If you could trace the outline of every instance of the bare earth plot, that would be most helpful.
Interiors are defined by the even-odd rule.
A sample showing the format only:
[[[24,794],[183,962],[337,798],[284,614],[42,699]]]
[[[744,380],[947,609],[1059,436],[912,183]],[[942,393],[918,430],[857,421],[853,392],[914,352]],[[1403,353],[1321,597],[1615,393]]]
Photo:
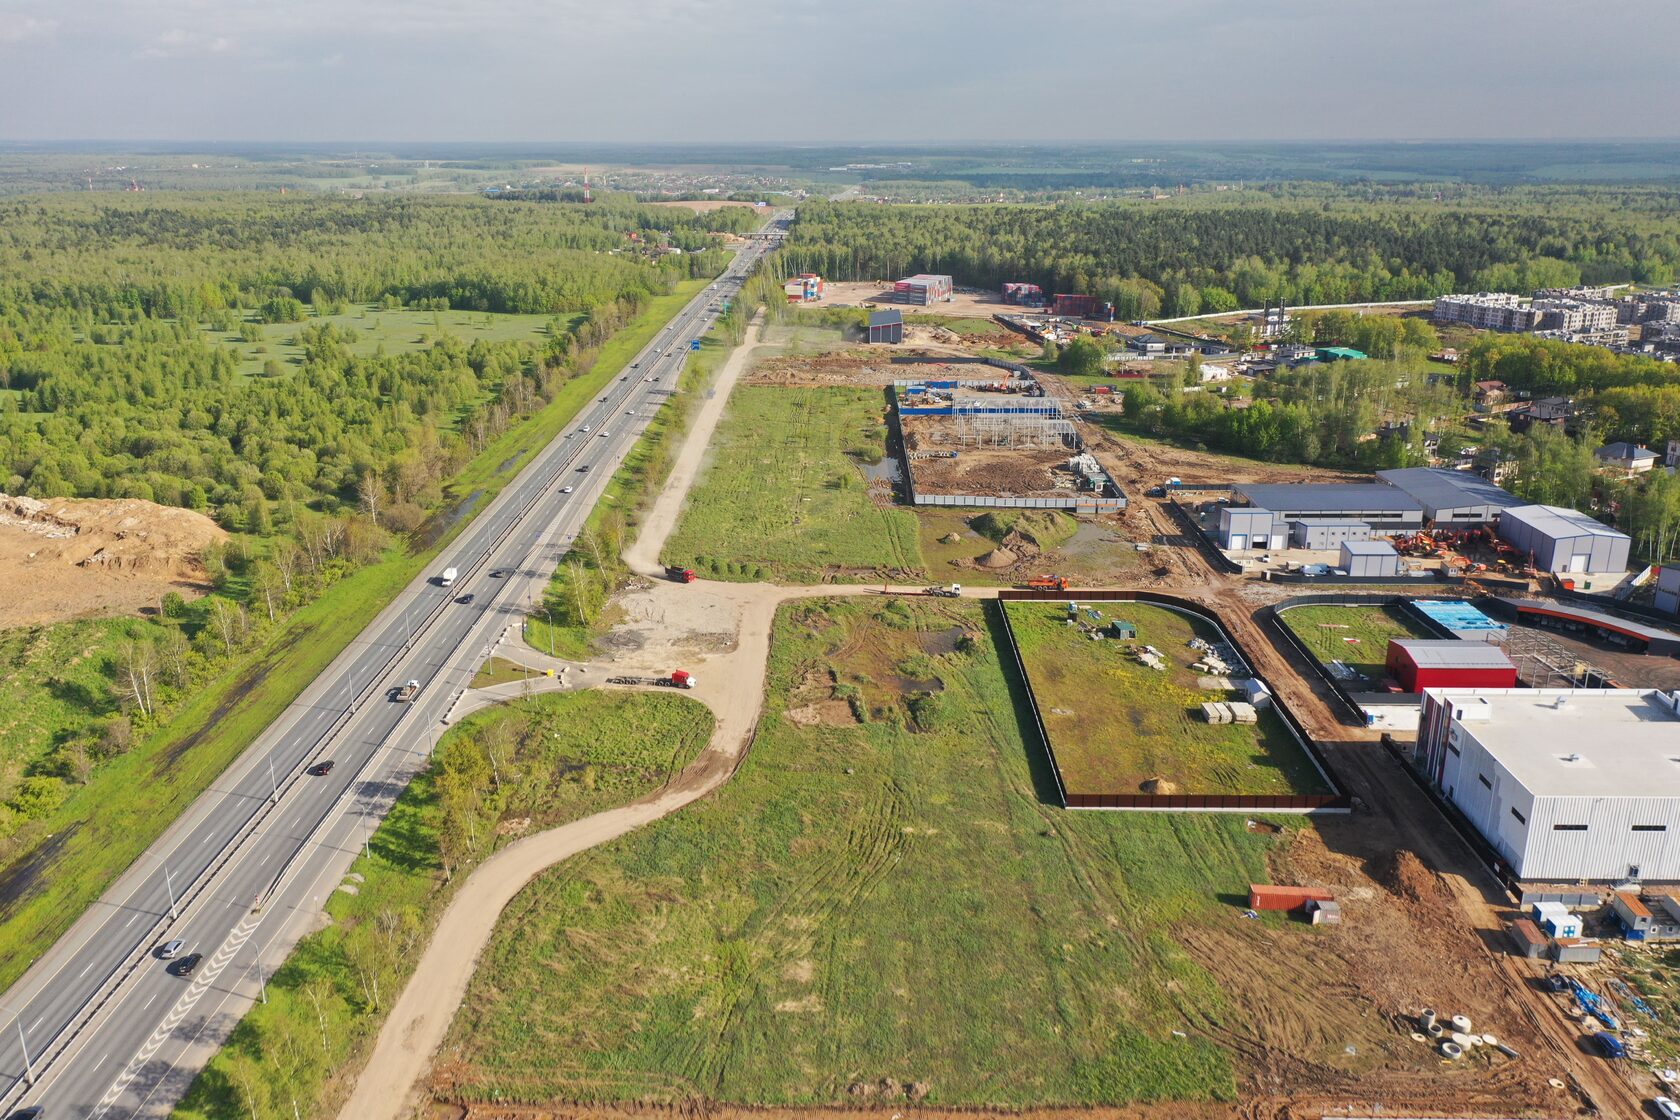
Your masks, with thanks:
[[[1134,602],[1106,602],[1090,605],[1103,619],[1083,619],[1095,626],[1122,619],[1136,625],[1137,641],[1093,640],[1066,620],[1065,602],[1014,602],[1005,604],[1065,786],[1070,794],[1192,793],[1209,794],[1306,794],[1330,792],[1278,715],[1264,709],[1257,724],[1210,725],[1200,715],[1203,702],[1232,699],[1230,692],[1202,690],[1190,665],[1202,656],[1187,644],[1192,637],[1217,642],[1219,633],[1209,624],[1165,608]],[[1160,672],[1139,662],[1130,650],[1145,645],[1158,649],[1168,667]]]
[[[204,514],[137,499],[37,499],[0,495],[0,571],[7,574],[11,589],[0,597],[0,628],[48,624],[97,614],[129,614],[146,605],[155,606],[162,595],[172,590],[191,596],[205,589],[205,573],[199,558],[206,547],[225,540],[228,534]]]

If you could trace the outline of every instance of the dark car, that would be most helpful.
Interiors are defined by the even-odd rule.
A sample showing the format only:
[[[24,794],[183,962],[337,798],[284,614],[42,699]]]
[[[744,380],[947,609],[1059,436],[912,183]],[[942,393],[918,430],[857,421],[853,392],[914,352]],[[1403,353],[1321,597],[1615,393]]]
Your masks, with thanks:
[[[583,464],[576,469],[580,473],[585,473],[589,472],[591,468],[589,464]]]
[[[467,593],[457,597],[456,602],[462,605],[467,605],[473,603],[476,596],[472,593]]]
[[[489,572],[490,578],[500,579],[505,577],[508,573],[506,569],[495,569]]]
[[[202,960],[202,953],[192,953],[174,962],[168,967],[168,971],[175,976],[182,977],[190,976]]]
[[[324,760],[308,768],[308,773],[315,776],[324,776],[332,772],[336,763],[332,760]]]
[[[13,1111],[7,1116],[7,1120],[40,1120],[43,1114],[41,1106],[30,1106]]]

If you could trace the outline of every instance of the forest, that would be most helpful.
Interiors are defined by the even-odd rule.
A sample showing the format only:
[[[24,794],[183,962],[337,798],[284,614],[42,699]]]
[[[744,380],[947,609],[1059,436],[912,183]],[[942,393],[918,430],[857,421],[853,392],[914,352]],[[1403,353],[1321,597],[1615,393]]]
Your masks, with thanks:
[[[211,594],[193,601],[171,592],[144,618],[85,620],[0,634],[0,657],[15,704],[0,727],[0,866],[12,863],[55,830],[78,821],[103,773],[146,765],[162,743],[202,740],[206,766],[240,737],[234,720],[182,731],[197,699],[258,680],[283,692],[285,675],[331,654],[340,632],[411,578],[411,560],[451,525],[447,503],[494,492],[529,440],[521,423],[584,401],[599,355],[619,362],[659,326],[648,318],[724,267],[720,232],[738,220],[610,198],[590,207],[463,198],[364,199],[185,194],[55,195],[0,203],[0,491],[38,497],[134,497],[204,511],[234,535],[201,557]],[[429,312],[433,325],[391,347],[356,337],[399,309],[406,324]],[[16,918],[18,897],[0,887],[0,917]],[[493,331],[488,320],[518,313],[514,330]],[[474,495],[452,494],[467,471]],[[5,937],[0,935],[0,970],[10,966]]]
[[[1680,266],[1680,221],[1669,211],[1628,211],[1599,204],[1595,194],[1560,194],[1548,200],[1502,206],[1452,205],[1430,201],[1371,203],[1344,197],[1281,199],[1253,191],[1175,199],[1030,207],[976,206],[885,206],[862,203],[803,203],[781,266],[790,274],[810,270],[838,280],[889,279],[921,271],[951,274],[959,284],[995,289],[1007,280],[1037,283],[1049,291],[1093,294],[1113,303],[1123,321],[1251,308],[1279,299],[1297,305],[1424,299],[1458,289],[1529,291],[1537,287],[1618,281],[1669,283]]]

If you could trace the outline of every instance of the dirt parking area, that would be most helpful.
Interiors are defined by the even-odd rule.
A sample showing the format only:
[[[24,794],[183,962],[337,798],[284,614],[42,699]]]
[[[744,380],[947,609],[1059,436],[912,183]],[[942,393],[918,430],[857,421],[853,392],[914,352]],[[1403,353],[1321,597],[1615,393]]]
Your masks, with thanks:
[[[826,282],[823,305],[860,307],[868,302],[884,308],[898,308],[909,318],[919,314],[971,318],[988,318],[995,314],[1018,312],[1023,308],[1004,303],[997,292],[958,288],[950,300],[926,306],[898,303],[892,297],[893,278],[878,282]]]
[[[191,598],[208,590],[201,555],[208,546],[227,540],[227,533],[206,515],[136,499],[38,499],[0,495],[0,568],[12,581],[11,593],[0,597],[0,628],[45,624],[89,616],[131,613],[146,605],[154,606],[171,589]]]

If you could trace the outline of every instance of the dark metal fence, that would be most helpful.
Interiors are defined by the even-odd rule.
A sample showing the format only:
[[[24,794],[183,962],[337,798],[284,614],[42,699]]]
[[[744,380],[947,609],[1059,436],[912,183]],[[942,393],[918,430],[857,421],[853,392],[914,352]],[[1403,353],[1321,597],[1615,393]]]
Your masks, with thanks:
[[[1070,794],[1063,785],[1053,745],[1041,719],[1039,700],[1021,654],[1004,604],[1008,602],[1118,602],[1133,601],[1154,604],[1199,617],[1213,624],[1252,668],[1252,658],[1234,641],[1233,632],[1216,611],[1202,604],[1157,592],[1142,590],[1080,590],[1072,593],[1017,588],[998,591],[999,608],[1012,655],[1029,698],[1036,730],[1050,760],[1059,796],[1066,808],[1147,810],[1152,811],[1256,811],[1349,812],[1350,805],[1329,761],[1282,698],[1258,673],[1253,674],[1270,691],[1273,708],[1319,773],[1330,794],[1271,795],[1255,794]]]

